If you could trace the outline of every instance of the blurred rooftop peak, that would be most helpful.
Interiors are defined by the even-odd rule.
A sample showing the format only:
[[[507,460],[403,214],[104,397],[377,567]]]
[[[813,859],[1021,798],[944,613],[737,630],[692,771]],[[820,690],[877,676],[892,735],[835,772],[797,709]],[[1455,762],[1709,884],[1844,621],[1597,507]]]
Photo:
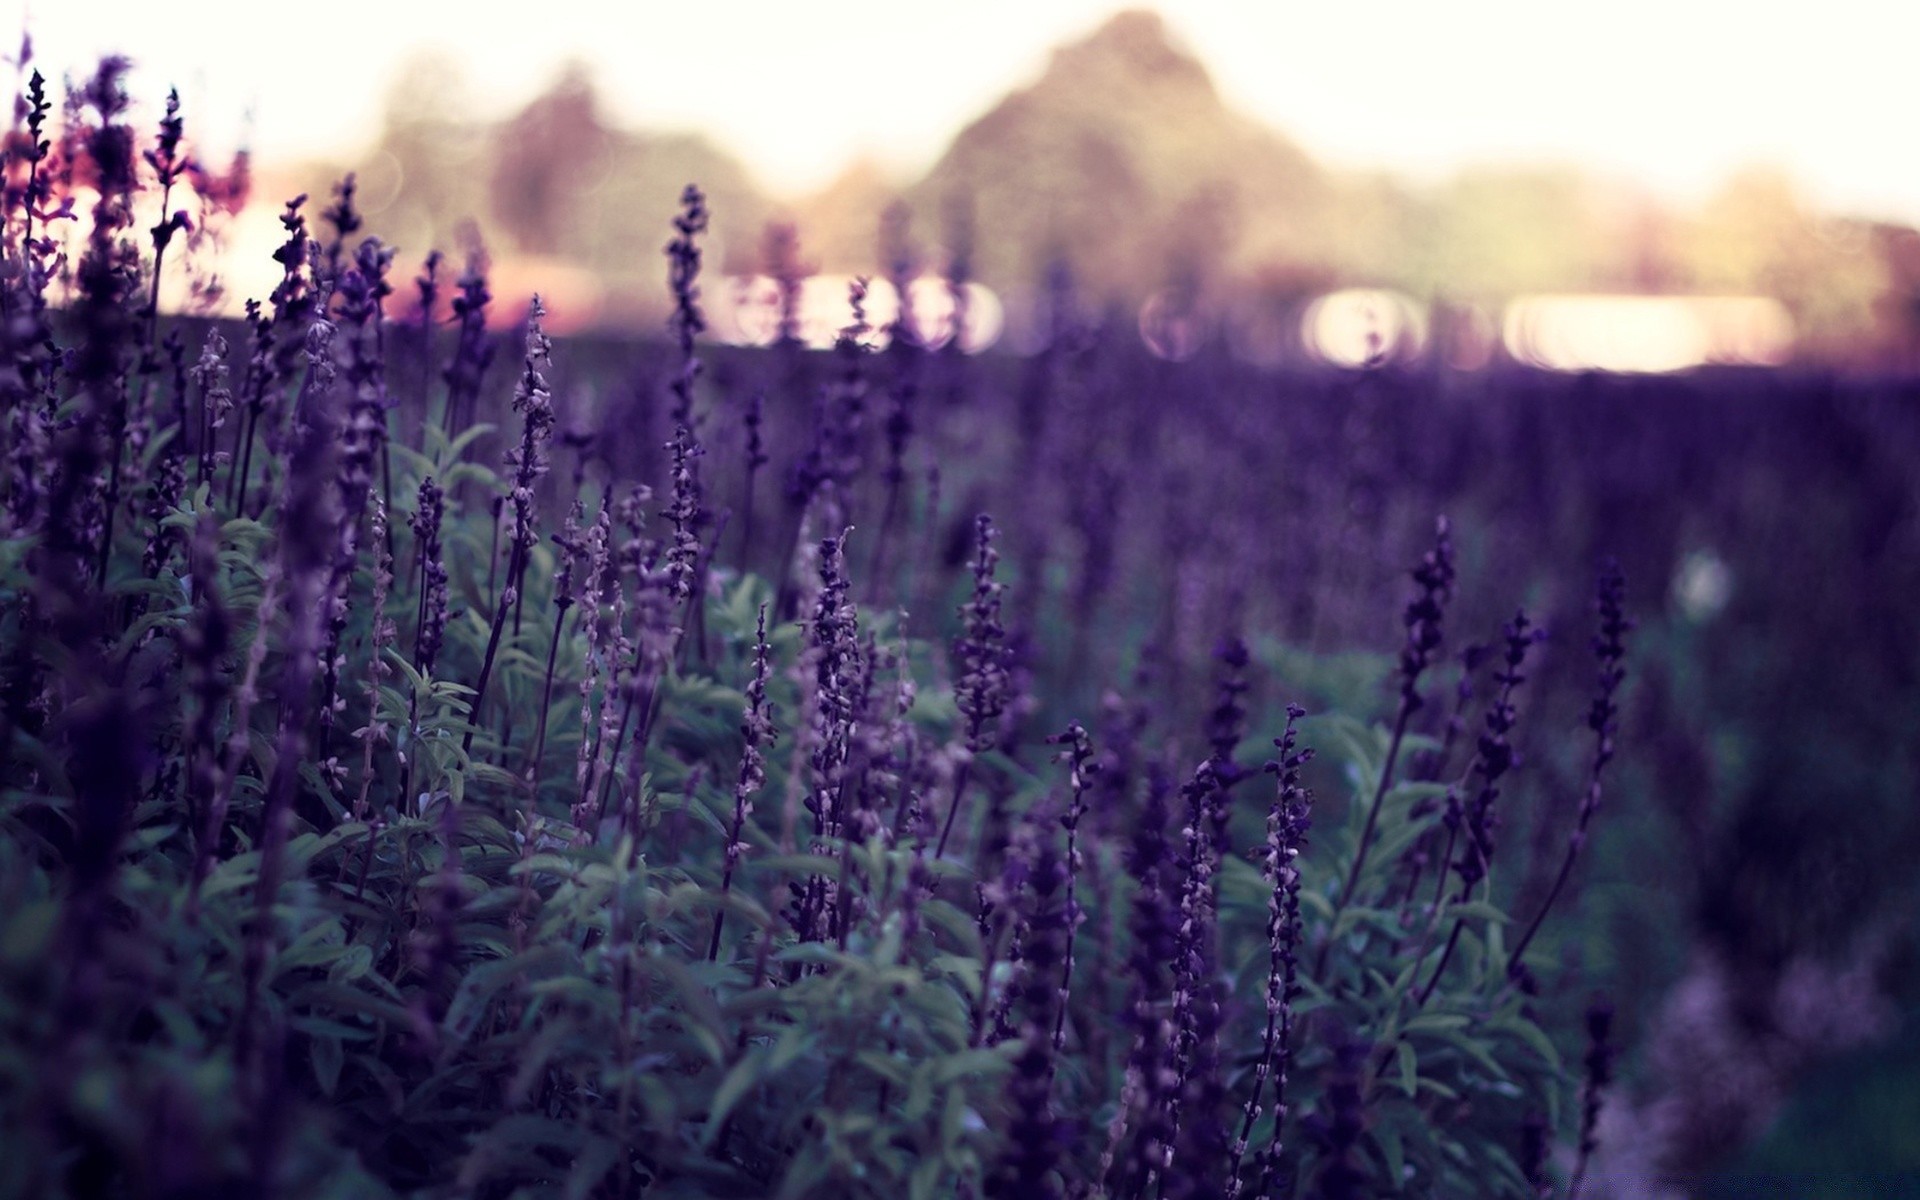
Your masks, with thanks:
[[[1047,75],[1086,81],[1094,80],[1202,89],[1212,94],[1213,82],[1202,61],[1176,36],[1159,13],[1149,9],[1127,9],[1116,14],[1084,38],[1055,48]]]

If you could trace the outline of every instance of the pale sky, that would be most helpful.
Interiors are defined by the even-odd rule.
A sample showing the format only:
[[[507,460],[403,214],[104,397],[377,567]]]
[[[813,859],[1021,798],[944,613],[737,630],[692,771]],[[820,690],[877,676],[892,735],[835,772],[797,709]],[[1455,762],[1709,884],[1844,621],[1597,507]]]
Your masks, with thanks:
[[[1911,86],[1920,45],[1920,0],[1826,0],[1816,5],[1724,0],[1369,0],[1167,0],[1158,6],[1171,27],[1208,65],[1229,104],[1287,133],[1329,165],[1391,169],[1425,180],[1477,162],[1569,161],[1686,202],[1700,198],[1731,170],[1762,162],[1787,168],[1819,203],[1839,211],[1920,222],[1920,94]],[[52,77],[116,49],[137,60],[136,90],[152,105],[175,83],[186,100],[189,131],[231,146],[249,109],[261,159],[348,155],[371,131],[395,69],[420,47],[437,44],[465,64],[481,111],[504,114],[541,89],[570,55],[592,63],[616,117],[642,127],[704,131],[742,157],[764,184],[789,193],[822,185],[858,154],[908,174],[927,166],[952,134],[1006,91],[1036,78],[1052,45],[1088,32],[1121,5],[1109,0],[696,0],[512,5],[486,0],[333,0],[297,6],[258,0],[0,0],[0,31],[31,17],[38,65]]]

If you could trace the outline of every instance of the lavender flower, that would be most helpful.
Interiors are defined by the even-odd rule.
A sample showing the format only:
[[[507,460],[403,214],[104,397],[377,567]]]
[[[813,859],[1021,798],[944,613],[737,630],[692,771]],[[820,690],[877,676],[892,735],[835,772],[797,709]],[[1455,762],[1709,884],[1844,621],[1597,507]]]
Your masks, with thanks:
[[[590,813],[591,799],[598,785],[599,745],[605,723],[596,716],[593,698],[602,671],[610,675],[604,692],[610,700],[617,681],[619,651],[607,631],[606,605],[620,602],[620,586],[611,551],[611,513],[603,506],[585,537],[583,552],[586,563],[586,577],[581,597],[585,630],[584,669],[579,689],[581,704],[581,737],[577,757],[576,778],[579,794],[571,815],[576,827],[584,828]],[[620,622],[616,615],[611,628],[617,632]]]
[[[471,421],[471,409],[476,402],[482,381],[496,353],[496,347],[486,332],[486,314],[492,298],[487,281],[489,262],[485,251],[475,236],[469,249],[465,268],[457,282],[458,293],[450,303],[458,328],[455,352],[443,374],[447,389],[445,405],[442,415],[443,429],[449,438]],[[427,283],[421,286],[423,302],[430,302]]]
[[[1605,1091],[1612,1081],[1614,1050],[1610,1038],[1614,1016],[1613,1005],[1604,995],[1595,995],[1585,1016],[1588,1047],[1583,1059],[1585,1074],[1582,1091],[1582,1114],[1576,1160],[1566,1195],[1568,1200],[1577,1200],[1593,1155],[1598,1148],[1597,1130]]]
[[[1500,690],[1486,713],[1484,732],[1480,735],[1474,769],[1481,782],[1465,815],[1466,844],[1454,867],[1460,879],[1463,898],[1485,877],[1490,869],[1494,835],[1499,823],[1496,807],[1501,778],[1519,764],[1521,756],[1508,739],[1518,717],[1512,696],[1526,677],[1522,672],[1528,649],[1540,639],[1524,611],[1519,611],[1503,631],[1505,644],[1504,666],[1493,677]],[[1450,824],[1458,822],[1458,814],[1450,814]]]
[[[1625,637],[1635,624],[1625,613],[1625,579],[1617,561],[1609,560],[1602,570],[1595,604],[1600,616],[1600,630],[1592,642],[1599,668],[1596,692],[1586,722],[1595,735],[1595,748],[1574,828],[1556,878],[1528,928],[1509,953],[1508,975],[1525,983],[1528,978],[1522,956],[1567,883],[1579,853],[1586,843],[1591,822],[1602,801],[1602,774],[1615,755],[1619,708],[1616,696],[1625,675]]]
[[[527,555],[539,539],[533,520],[535,484],[550,470],[550,444],[556,419],[545,371],[550,367],[552,343],[539,324],[547,312],[536,294],[529,306],[523,367],[512,401],[513,410],[524,418],[520,444],[507,452],[506,463],[513,473],[510,495],[513,511],[512,544],[516,548],[518,567],[509,573],[508,588],[519,588]]]
[[[1545,1117],[1537,1110],[1528,1113],[1521,1126],[1521,1147],[1517,1162],[1536,1200],[1551,1200],[1553,1190],[1547,1174],[1547,1164],[1550,1148],[1550,1131]]]
[[[1246,712],[1244,697],[1249,685],[1245,674],[1251,658],[1244,640],[1234,635],[1223,639],[1214,654],[1222,669],[1215,706],[1208,714],[1206,724],[1207,739],[1211,748],[1210,761],[1223,787],[1232,787],[1243,774],[1232,755],[1245,734]]]
[[[743,422],[745,433],[745,474],[742,506],[743,518],[740,545],[740,560],[743,570],[750,563],[754,544],[755,484],[759,470],[769,462],[763,436],[765,392],[756,390],[749,399]]]
[[[1455,577],[1450,522],[1443,516],[1436,521],[1435,543],[1412,573],[1419,590],[1403,614],[1406,636],[1399,663],[1400,699],[1387,751],[1356,849],[1335,906],[1332,925],[1351,898],[1361,876],[1370,849],[1384,797],[1391,784],[1398,753],[1412,715],[1424,703],[1417,685],[1442,643],[1444,607]],[[1324,973],[1328,943],[1316,961],[1316,974]]]
[[[229,345],[216,328],[209,328],[201,353],[190,373],[200,395],[200,420],[198,442],[198,482],[207,483],[217,462],[216,446],[218,433],[234,408],[234,398],[228,382],[229,372],[226,361]]]
[[[999,722],[1007,704],[1009,679],[1006,631],[1001,622],[1001,585],[993,579],[999,556],[992,546],[997,535],[991,518],[982,512],[975,520],[974,590],[971,599],[960,609],[965,631],[954,649],[961,675],[955,686],[956,704],[964,718],[967,755],[957,776],[953,798],[934,856],[940,858],[951,835],[964,795],[972,756],[996,748],[1000,735]]]
[[[801,345],[800,293],[802,282],[812,269],[803,264],[799,253],[797,228],[790,223],[782,222],[769,225],[766,231],[763,251],[767,272],[775,281],[779,292],[779,315],[776,344],[785,347]]]
[[[1053,1175],[1061,1152],[1061,1124],[1050,1105],[1055,1053],[1052,1032],[1061,998],[1053,985],[1056,970],[1066,961],[1071,922],[1070,906],[1060,897],[1069,871],[1041,821],[1030,822],[1034,844],[1028,867],[1018,1003],[1024,1018],[1020,1033],[1022,1042],[1008,1087],[1014,1115],[1009,1133],[1010,1148],[988,1188],[988,1196],[1010,1200],[1054,1200],[1062,1194]]]
[[[1322,1095],[1321,1108],[1306,1119],[1307,1130],[1319,1147],[1325,1166],[1321,1169],[1314,1195],[1317,1200],[1360,1200],[1367,1175],[1355,1156],[1366,1125],[1366,1102],[1364,1076],[1374,1048],[1364,1041],[1349,1039],[1337,1045]]]
[[[449,576],[442,559],[441,528],[445,511],[445,494],[432,477],[428,475],[419,486],[416,509],[409,526],[414,534],[421,580],[415,624],[414,664],[422,674],[432,675],[442,645],[449,612]]]
[[[1056,757],[1070,763],[1069,784],[1072,796],[1060,819],[1066,834],[1066,937],[1059,988],[1059,1004],[1052,1033],[1052,1047],[1056,1055],[1064,1051],[1066,1018],[1075,962],[1074,948],[1078,927],[1085,919],[1076,898],[1076,882],[1082,863],[1078,842],[1079,822],[1089,809],[1086,798],[1100,769],[1090,735],[1079,722],[1073,721],[1064,732],[1048,740],[1069,747]]]
[[[891,386],[888,390],[889,407],[883,427],[888,456],[884,476],[886,499],[869,575],[877,588],[885,583],[885,554],[900,513],[902,491],[907,476],[906,455],[914,430],[914,414],[926,357],[912,303],[912,282],[917,270],[916,257],[908,237],[908,215],[904,206],[895,204],[883,216],[882,250],[898,305],[896,319],[887,326],[889,353],[895,364]]]
[[[372,238],[362,245],[356,266],[340,279],[340,315],[348,331],[346,373],[348,407],[338,464],[342,518],[327,596],[326,646],[323,659],[320,754],[327,758],[333,722],[345,702],[339,694],[339,674],[344,661],[339,649],[347,622],[352,580],[358,565],[360,523],[372,491],[376,464],[384,460],[386,441],[384,366],[379,329],[382,299],[390,290],[384,279],[393,254]],[[383,520],[381,535],[384,544],[386,532]]]
[[[372,626],[369,641],[366,686],[368,709],[367,724],[354,733],[354,737],[362,742],[361,787],[352,811],[354,821],[365,821],[375,773],[375,747],[391,742],[391,732],[381,715],[381,682],[393,671],[385,659],[385,652],[397,636],[395,623],[385,615],[386,601],[394,580],[392,557],[387,547],[387,516],[384,504],[376,497],[372,510],[371,527],[375,558],[370,609]]]
[[[807,682],[803,698],[804,733],[809,782],[803,805],[812,818],[815,853],[826,853],[825,839],[843,835],[843,797],[854,726],[859,706],[856,685],[861,669],[857,611],[850,598],[850,581],[846,575],[844,552],[849,529],[839,536],[820,540],[818,560],[819,585],[807,631],[807,647],[800,662]],[[830,898],[826,881],[811,875],[798,886],[795,928],[803,940],[818,935],[819,921],[828,910]]]
[[[548,469],[548,447],[556,420],[543,369],[549,362],[551,343],[539,325],[545,311],[537,294],[530,302],[524,363],[512,408],[523,416],[521,443],[507,451],[506,462],[513,471],[509,494],[513,515],[506,586],[501,590],[469,710],[470,720],[462,741],[463,752],[470,750],[479,723],[507,615],[517,604],[529,555],[539,536],[534,523],[534,485]]]
[[[700,514],[696,461],[704,452],[685,424],[679,424],[667,448],[671,455],[672,499],[665,513],[673,528],[672,540],[666,552],[668,588],[674,599],[683,604],[691,603],[695,596],[696,569],[701,556],[701,545],[696,529]]]
[[[771,673],[771,650],[766,638],[766,604],[759,607],[752,677],[746,689],[747,706],[740,726],[744,744],[734,795],[734,811],[723,855],[724,863],[720,890],[723,897],[730,892],[733,876],[748,848],[743,839],[745,826],[753,811],[753,797],[766,782],[764,748],[777,738],[766,693]],[[709,961],[717,960],[725,912],[723,908],[716,912],[707,956]]]
[[[1218,1002],[1212,970],[1216,964],[1217,902],[1215,875],[1225,851],[1226,798],[1210,759],[1201,763],[1181,794],[1185,803],[1184,834],[1184,879],[1179,902],[1181,917],[1178,948],[1174,960],[1174,988],[1172,1018],[1176,1037],[1174,1059],[1177,1089],[1183,1093],[1193,1085],[1196,1067],[1210,1062],[1217,1069],[1217,1047],[1208,1043],[1218,1032]],[[1177,1106],[1173,1117],[1178,1124],[1184,1114]]]
[[[334,236],[327,244],[325,252],[331,271],[338,272],[345,242],[363,227],[364,221],[355,204],[357,192],[357,176],[350,171],[332,187],[336,201],[320,214],[334,228]]]
[[[707,328],[699,306],[698,276],[702,257],[697,238],[707,230],[709,216],[704,195],[696,185],[688,184],[681,196],[682,212],[674,218],[675,235],[665,249],[670,262],[669,279],[675,307],[669,322],[681,355],[680,367],[670,385],[675,399],[670,419],[678,426],[693,426],[693,388],[700,371],[700,363],[694,351],[694,339]]]
[[[1178,1100],[1178,1075],[1174,1067],[1173,1029],[1164,1011],[1173,987],[1168,965],[1178,957],[1182,926],[1173,892],[1174,861],[1166,838],[1168,782],[1157,768],[1150,773],[1145,799],[1133,831],[1128,868],[1138,885],[1130,915],[1131,948],[1127,959],[1132,988],[1124,1019],[1133,1032],[1120,1105],[1108,1129],[1108,1142],[1101,1159],[1100,1176],[1109,1183],[1109,1195],[1148,1195],[1164,1168],[1176,1132],[1171,1117]],[[1132,1137],[1124,1163],[1117,1154],[1131,1128]]]
[[[209,827],[202,805],[203,796],[209,803],[218,791],[221,759],[217,730],[219,713],[233,685],[224,661],[232,639],[233,625],[218,587],[219,524],[210,512],[201,511],[188,547],[188,568],[195,601],[182,646],[182,657],[187,670],[187,689],[197,703],[185,746],[189,761],[187,792],[190,824],[196,841],[194,878],[204,877],[219,830]]]
[[[1270,1076],[1274,1082],[1273,1124],[1268,1146],[1257,1158],[1257,1194],[1270,1195],[1279,1166],[1288,1111],[1285,1097],[1295,1018],[1292,1004],[1300,995],[1298,949],[1302,932],[1300,909],[1301,874],[1296,863],[1310,828],[1311,793],[1300,785],[1300,771],[1312,757],[1313,750],[1297,748],[1297,723],[1306,713],[1300,706],[1289,704],[1283,737],[1275,740],[1278,756],[1266,768],[1278,777],[1278,788],[1267,819],[1267,835],[1262,854],[1262,873],[1269,890],[1267,930],[1270,958],[1265,1007],[1266,1021],[1260,1056],[1256,1059],[1253,1089],[1244,1107],[1242,1124],[1233,1148],[1227,1196],[1232,1200],[1242,1193],[1241,1167],[1256,1120],[1261,1116],[1263,1091]]]
[[[1512,696],[1526,677],[1522,671],[1529,648],[1542,638],[1522,609],[1503,629],[1505,648],[1503,665],[1493,674],[1499,689],[1488,708],[1470,773],[1480,780],[1471,802],[1463,802],[1456,791],[1449,787],[1443,820],[1448,830],[1447,855],[1460,845],[1461,853],[1451,864],[1460,881],[1458,901],[1468,901],[1474,888],[1488,876],[1499,818],[1496,806],[1500,779],[1520,762],[1520,756],[1507,739],[1518,717]],[[1440,982],[1465,925],[1464,917],[1455,920],[1445,947],[1425,987],[1419,993],[1417,1003],[1423,1007]],[[1444,889],[1446,875],[1442,871],[1438,887]]]
[[[244,957],[245,998],[239,1026],[243,1048],[249,1046],[272,933],[272,916],[306,743],[304,709],[319,657],[324,601],[341,519],[333,486],[336,479],[333,398],[332,323],[319,317],[308,330],[308,371],[300,400],[294,443],[289,454],[280,509],[279,566],[286,590],[286,624],[281,643],[284,653],[278,693],[282,707],[274,763],[261,818],[261,859],[256,889],[256,906]]]

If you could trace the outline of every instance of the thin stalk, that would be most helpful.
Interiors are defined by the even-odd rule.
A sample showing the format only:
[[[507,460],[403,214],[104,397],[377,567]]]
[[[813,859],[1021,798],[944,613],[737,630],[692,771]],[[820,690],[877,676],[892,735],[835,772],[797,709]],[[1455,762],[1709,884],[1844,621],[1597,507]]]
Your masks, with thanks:
[[[944,855],[944,851],[954,827],[969,782],[972,764],[970,760],[961,765],[957,771],[952,802],[943,826],[941,835],[936,845],[934,857],[938,859]]]
[[[536,778],[539,765],[543,756],[547,730],[558,644],[566,621],[570,602],[559,603],[548,655],[534,746],[528,761],[527,774],[530,781]]]
[[[470,754],[474,736],[479,727],[481,710],[486,696],[507,616],[508,602],[514,593],[510,588],[499,595],[480,672],[476,682],[474,695],[470,704],[468,725],[462,741],[462,753]],[[524,548],[516,541],[511,553],[510,576],[518,569],[524,556]],[[496,539],[498,535],[498,522],[496,518]]]
[[[1322,944],[1315,963],[1315,976],[1323,978],[1332,943],[1332,932],[1352,896],[1366,861],[1386,793],[1389,789],[1397,759],[1414,706],[1403,699],[1398,712],[1388,748],[1372,798],[1354,857],[1328,921],[1329,938]]]

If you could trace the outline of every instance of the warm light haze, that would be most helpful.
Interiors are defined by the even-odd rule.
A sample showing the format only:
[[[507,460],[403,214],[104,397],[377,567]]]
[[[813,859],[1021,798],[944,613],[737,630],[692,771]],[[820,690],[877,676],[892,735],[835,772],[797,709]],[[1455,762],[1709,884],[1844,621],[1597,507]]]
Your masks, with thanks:
[[[862,155],[903,174],[924,170],[963,124],[1042,71],[1051,46],[1085,34],[1121,6],[1110,0],[982,0],[962,5],[902,5],[868,1],[477,5],[438,0],[376,5],[354,0],[299,10],[228,0],[177,6],[118,0],[5,0],[0,27],[31,26],[39,64],[53,76],[113,51],[136,59],[135,93],[151,105],[169,84],[181,87],[192,125],[213,144],[249,137],[261,161],[346,157],[365,144],[396,71],[422,50],[435,49],[464,65],[475,116],[503,116],[539,92],[570,58],[589,63],[616,119],[638,127],[703,132],[739,156],[771,192],[791,194],[821,186]],[[1174,34],[1208,66],[1228,104],[1288,135],[1329,166],[1385,169],[1431,180],[1470,164],[1557,161],[1649,188],[1675,203],[1697,201],[1733,170],[1760,163],[1784,168],[1822,208],[1845,215],[1920,221],[1920,160],[1894,132],[1911,107],[1910,56],[1920,40],[1920,6],[1865,0],[1770,8],[1712,0],[1629,0],[1602,7],[1485,0],[1328,5],[1170,0],[1157,6]]]

